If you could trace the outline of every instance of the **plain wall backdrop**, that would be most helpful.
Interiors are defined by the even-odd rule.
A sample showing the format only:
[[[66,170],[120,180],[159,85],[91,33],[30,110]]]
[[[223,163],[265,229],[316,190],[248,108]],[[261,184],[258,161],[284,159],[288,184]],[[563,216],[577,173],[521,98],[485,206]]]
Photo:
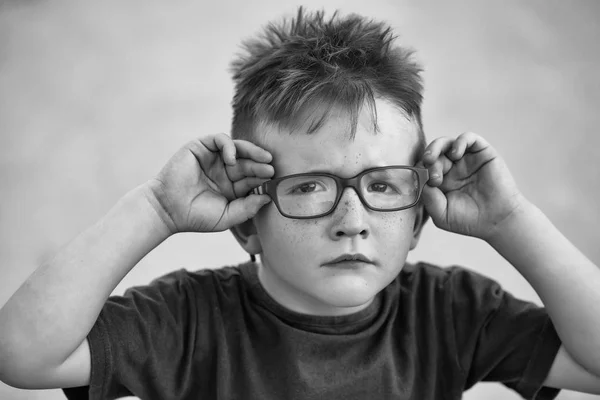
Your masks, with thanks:
[[[293,15],[298,5],[329,11],[354,12],[387,21],[396,29],[400,43],[417,49],[416,57],[425,65],[424,126],[429,139],[473,130],[486,138],[504,157],[524,194],[544,211],[560,230],[593,261],[600,264],[598,224],[600,217],[599,135],[600,117],[600,44],[600,1],[461,1],[457,2],[382,0],[308,0],[304,2],[223,0],[217,1],[147,1],[135,0],[71,1],[0,0],[0,305],[4,303],[33,270],[77,234],[100,218],[124,193],[153,176],[179,147],[196,136],[230,130],[232,86],[228,66],[242,39],[257,32],[267,21]],[[182,234],[172,237],[143,259],[116,289],[115,294],[178,268],[214,268],[248,259],[228,232],[217,234]],[[409,257],[446,265],[461,264],[492,277],[517,296],[540,303],[531,286],[483,241],[442,232],[429,222],[418,248]],[[465,394],[464,399],[517,399],[515,393],[498,384],[481,384]],[[60,390],[32,391],[12,389],[0,383],[0,399],[63,399]],[[558,399],[600,399],[563,390]]]

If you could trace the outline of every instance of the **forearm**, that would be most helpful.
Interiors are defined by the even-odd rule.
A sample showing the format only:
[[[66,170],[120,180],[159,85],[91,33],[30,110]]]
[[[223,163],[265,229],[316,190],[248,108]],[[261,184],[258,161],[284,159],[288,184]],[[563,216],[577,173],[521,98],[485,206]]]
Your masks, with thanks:
[[[523,275],[537,292],[545,306],[565,347],[578,363],[597,376],[600,376],[600,269],[589,260],[558,231],[542,212],[531,204],[527,204],[514,217],[506,221],[489,243]]]
[[[169,232],[156,213],[142,186],[128,193],[97,223],[82,233],[66,246],[51,260],[37,269],[0,310],[0,365],[9,365],[14,362],[31,363],[36,366],[58,365],[68,357],[85,338],[91,329],[110,293],[135,264],[168,236]]]

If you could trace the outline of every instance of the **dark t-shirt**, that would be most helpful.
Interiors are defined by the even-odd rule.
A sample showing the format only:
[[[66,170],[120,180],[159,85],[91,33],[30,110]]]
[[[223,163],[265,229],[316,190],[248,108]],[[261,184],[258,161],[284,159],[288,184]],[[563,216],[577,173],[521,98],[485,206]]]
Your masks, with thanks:
[[[498,381],[517,391],[525,398],[553,399],[559,390],[541,387],[561,343],[544,309],[514,298],[494,281],[468,270],[456,267],[441,268],[425,264],[407,264],[397,278],[365,309],[347,316],[309,316],[286,309],[269,296],[258,280],[256,264],[247,263],[239,266],[192,272],[180,270],[153,281],[150,285],[129,289],[124,296],[110,297],[89,335],[92,365],[90,387],[65,389],[68,399],[102,399],[133,395],[145,400],[158,399],[345,399],[460,399],[463,392],[479,381]]]

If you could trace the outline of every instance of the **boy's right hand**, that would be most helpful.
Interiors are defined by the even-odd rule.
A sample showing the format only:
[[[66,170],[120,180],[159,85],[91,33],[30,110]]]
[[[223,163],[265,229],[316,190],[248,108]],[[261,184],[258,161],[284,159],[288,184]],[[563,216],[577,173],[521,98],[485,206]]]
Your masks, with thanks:
[[[160,217],[172,234],[179,232],[214,232],[226,230],[253,217],[259,209],[270,201],[269,195],[247,195],[249,191],[272,177],[275,169],[269,164],[273,158],[269,152],[248,141],[242,140],[233,140],[224,133],[204,137],[191,141],[182,148],[170,159],[157,176],[148,182],[148,193]]]

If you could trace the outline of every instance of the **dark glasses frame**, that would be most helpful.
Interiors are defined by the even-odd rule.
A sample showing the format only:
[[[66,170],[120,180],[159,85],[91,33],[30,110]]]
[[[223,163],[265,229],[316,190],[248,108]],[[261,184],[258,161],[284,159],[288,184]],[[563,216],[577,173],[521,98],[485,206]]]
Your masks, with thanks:
[[[288,218],[297,219],[312,219],[322,217],[331,214],[336,208],[343,194],[345,188],[350,187],[354,189],[364,206],[373,211],[387,212],[398,211],[410,208],[416,205],[420,199],[423,189],[429,178],[428,169],[416,167],[400,165],[391,165],[393,166],[377,167],[368,169],[351,178],[344,178],[325,172],[315,172],[294,174],[272,179],[251,190],[252,194],[266,194],[271,197],[281,215]],[[330,210],[320,214],[308,216],[295,216],[284,213],[281,209],[277,193],[277,187],[282,180],[300,176],[319,176],[330,177],[336,182],[337,190],[337,196]],[[363,197],[359,184],[363,176],[371,172],[390,169],[401,169],[410,170],[417,173],[418,179],[418,193],[414,202],[405,206],[389,209],[387,208],[383,209],[370,206]]]

